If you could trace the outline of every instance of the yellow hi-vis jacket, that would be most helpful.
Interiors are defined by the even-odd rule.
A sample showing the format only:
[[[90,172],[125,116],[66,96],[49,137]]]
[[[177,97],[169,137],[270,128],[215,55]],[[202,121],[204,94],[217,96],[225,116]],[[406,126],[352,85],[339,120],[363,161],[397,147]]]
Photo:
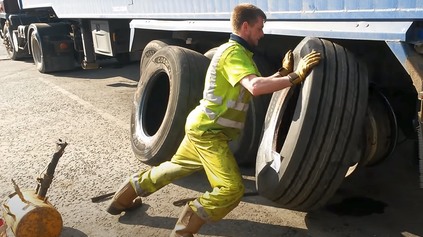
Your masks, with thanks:
[[[247,44],[244,40],[237,36],[231,35],[231,39],[226,43],[219,47],[212,59],[206,75],[205,86],[203,93],[203,98],[198,106],[192,111],[188,117],[186,125],[186,129],[191,131],[204,132],[209,131],[218,133],[222,132],[231,139],[235,139],[243,128],[246,118],[247,112],[252,95],[239,83],[241,79],[252,74],[260,76],[259,70],[253,60],[253,53],[241,44]]]

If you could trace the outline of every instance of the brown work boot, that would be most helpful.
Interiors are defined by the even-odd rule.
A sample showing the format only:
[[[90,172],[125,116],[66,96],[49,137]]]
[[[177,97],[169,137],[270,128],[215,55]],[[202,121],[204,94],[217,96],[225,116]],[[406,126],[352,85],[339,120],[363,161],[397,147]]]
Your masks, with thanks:
[[[111,214],[113,215],[117,215],[121,213],[123,211],[127,211],[138,207],[142,205],[142,202],[141,197],[139,197],[134,189],[131,184],[129,179],[125,182],[124,182],[118,190],[113,197],[111,202],[109,206],[106,211]]]
[[[197,233],[201,227],[206,221],[201,218],[190,208],[188,204],[186,204],[171,234],[170,233],[170,237],[193,237],[195,233]]]

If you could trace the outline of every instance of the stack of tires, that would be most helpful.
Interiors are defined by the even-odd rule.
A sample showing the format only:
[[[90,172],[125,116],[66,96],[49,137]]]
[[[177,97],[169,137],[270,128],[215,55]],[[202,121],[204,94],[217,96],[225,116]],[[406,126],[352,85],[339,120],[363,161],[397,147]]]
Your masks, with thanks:
[[[202,97],[205,75],[210,61],[214,54],[216,48],[211,49],[203,55],[187,48],[183,41],[175,39],[164,39],[162,40],[154,40],[147,44],[143,51],[140,62],[140,80],[135,94],[131,120],[132,147],[137,157],[143,162],[150,165],[156,165],[171,158],[183,137],[186,117],[197,104]],[[230,147],[240,165],[249,166],[254,164],[256,156],[267,107],[270,100],[270,95],[256,97],[251,101],[245,128],[237,140],[231,142]],[[264,58],[258,56],[255,60],[262,74],[270,75],[271,71],[265,62]]]
[[[232,147],[239,163],[256,162],[256,181],[257,189],[261,195],[288,209],[307,211],[318,208],[325,204],[342,182],[350,166],[358,162],[363,152],[363,147],[360,138],[367,107],[368,83],[366,67],[361,63],[346,49],[329,41],[315,38],[305,38],[294,50],[295,62],[312,50],[320,51],[322,60],[303,84],[274,93],[271,97],[254,99],[252,103],[244,132]],[[205,56],[183,47],[173,46],[167,41],[151,52],[141,60],[141,76],[135,96],[131,120],[132,146],[135,153],[144,163],[154,165],[171,158],[183,137],[185,120],[188,114],[198,103],[202,96],[203,85],[209,59]],[[209,57],[214,53],[205,53]]]

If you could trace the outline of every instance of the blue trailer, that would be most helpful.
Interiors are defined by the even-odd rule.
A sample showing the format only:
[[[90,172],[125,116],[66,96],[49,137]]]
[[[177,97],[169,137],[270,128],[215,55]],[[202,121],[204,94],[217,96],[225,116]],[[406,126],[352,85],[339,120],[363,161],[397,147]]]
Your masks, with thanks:
[[[397,145],[399,136],[419,141],[419,150],[422,155],[421,109],[423,65],[423,0],[366,0],[362,1],[334,0],[272,0],[262,1],[214,0],[145,0],[141,1],[123,0],[60,1],[56,0],[3,0],[0,12],[1,36],[11,58],[17,60],[22,57],[32,56],[39,71],[43,73],[74,69],[77,64],[86,69],[96,68],[98,59],[114,56],[121,64],[135,58],[140,60],[140,82],[135,93],[131,121],[131,140],[134,153],[145,164],[155,164],[170,159],[182,138],[185,118],[201,97],[204,74],[216,47],[227,40],[231,29],[229,20],[232,8],[240,2],[249,2],[263,9],[268,18],[264,30],[266,34],[255,51],[255,61],[263,75],[270,75],[279,68],[281,58],[287,50],[294,49],[296,59],[313,49],[321,52],[323,60],[302,85],[252,100],[245,129],[238,140],[231,142],[231,147],[240,165],[255,165],[257,190],[262,195],[288,209],[307,211],[322,207],[333,195],[345,178],[356,170],[379,164],[388,158]]]

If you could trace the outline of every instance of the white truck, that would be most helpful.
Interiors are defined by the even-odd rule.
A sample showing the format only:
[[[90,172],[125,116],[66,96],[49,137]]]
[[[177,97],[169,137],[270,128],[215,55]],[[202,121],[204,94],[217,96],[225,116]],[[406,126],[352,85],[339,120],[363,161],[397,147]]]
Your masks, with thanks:
[[[346,177],[356,169],[379,164],[390,155],[396,146],[400,132],[408,139],[418,140],[418,150],[422,153],[421,109],[423,65],[423,2],[415,0],[368,0],[364,1],[314,0],[255,0],[250,2],[264,10],[268,17],[264,30],[266,35],[255,51],[255,61],[264,76],[276,71],[285,52],[293,48],[296,59],[313,49],[321,52],[323,59],[302,85],[264,96],[254,98],[251,103],[245,130],[238,140],[231,142],[231,147],[240,165],[256,165],[256,186],[259,194],[289,209],[307,211],[322,207],[335,192]],[[76,69],[77,64],[86,69],[96,68],[98,59],[114,56],[122,64],[138,56],[140,63],[140,78],[134,98],[131,120],[132,150],[142,162],[153,165],[171,158],[183,136],[185,118],[201,97],[205,72],[216,47],[227,40],[231,31],[229,19],[232,8],[242,1],[234,0],[176,0],[91,0],[87,1],[31,0],[3,0],[0,12],[1,37],[12,60],[32,56],[37,69],[43,73]]]

